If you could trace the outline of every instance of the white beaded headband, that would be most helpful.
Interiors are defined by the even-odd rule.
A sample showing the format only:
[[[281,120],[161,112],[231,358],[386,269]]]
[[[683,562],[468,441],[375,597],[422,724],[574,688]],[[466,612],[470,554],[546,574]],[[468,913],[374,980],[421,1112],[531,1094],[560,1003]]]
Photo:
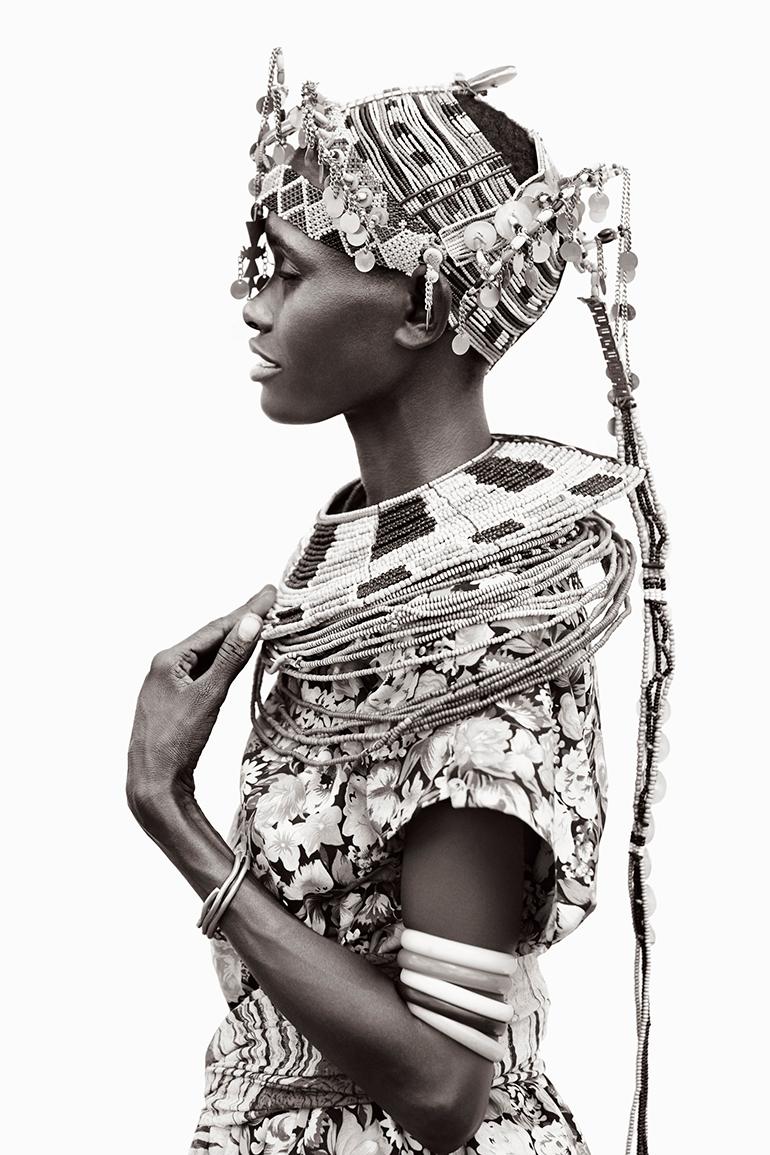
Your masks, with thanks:
[[[254,199],[248,227],[250,244],[241,251],[232,294],[240,299],[259,291],[268,280],[263,221],[271,210],[310,237],[350,256],[361,273],[378,265],[410,275],[422,267],[425,271],[426,319],[430,314],[433,285],[443,270],[451,286],[450,326],[456,331],[451,348],[460,355],[472,347],[491,365],[541,316],[555,295],[567,264],[590,276],[591,296],[602,301],[606,293],[604,246],[618,239],[618,276],[631,281],[637,261],[630,249],[630,229],[601,228],[591,237],[582,227],[587,202],[589,220],[600,224],[610,203],[603,186],[616,175],[623,175],[623,205],[627,202],[628,171],[617,164],[584,169],[571,178],[561,178],[537,133],[525,129],[535,151],[538,171],[521,180],[456,98],[457,93],[480,95],[517,75],[513,66],[490,69],[469,80],[458,73],[448,85],[390,89],[343,104],[326,99],[311,80],[302,85],[301,102],[288,110],[282,48],[271,51],[266,94],[256,104],[263,120],[250,153],[257,169],[248,187]],[[293,148],[315,150],[323,184],[320,189],[290,164]]]

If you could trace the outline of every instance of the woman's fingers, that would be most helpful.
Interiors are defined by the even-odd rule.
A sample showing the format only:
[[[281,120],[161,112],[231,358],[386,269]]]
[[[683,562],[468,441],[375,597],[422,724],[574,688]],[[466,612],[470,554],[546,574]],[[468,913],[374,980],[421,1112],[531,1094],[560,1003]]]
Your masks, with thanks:
[[[257,593],[236,609],[221,617],[214,619],[171,648],[181,654],[197,654],[204,653],[214,647],[219,646],[236,623],[247,613],[254,613],[263,618],[273,602],[277,591],[274,585],[268,584]]]
[[[226,695],[230,685],[240,671],[247,663],[254,649],[263,625],[263,616],[250,609],[236,620],[214,655],[209,668],[199,678],[198,683],[202,691],[208,694],[211,701],[222,701]]]

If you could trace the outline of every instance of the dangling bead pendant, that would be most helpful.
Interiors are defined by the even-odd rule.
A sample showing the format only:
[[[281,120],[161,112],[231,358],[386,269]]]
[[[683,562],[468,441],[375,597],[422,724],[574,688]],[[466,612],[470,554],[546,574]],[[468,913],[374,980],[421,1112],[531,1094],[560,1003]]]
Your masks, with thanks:
[[[364,272],[370,271],[375,266],[375,257],[372,251],[368,248],[358,249],[354,259],[354,262],[358,270]]]
[[[466,353],[470,347],[470,339],[465,331],[458,331],[452,341],[452,349],[455,354],[461,355]]]

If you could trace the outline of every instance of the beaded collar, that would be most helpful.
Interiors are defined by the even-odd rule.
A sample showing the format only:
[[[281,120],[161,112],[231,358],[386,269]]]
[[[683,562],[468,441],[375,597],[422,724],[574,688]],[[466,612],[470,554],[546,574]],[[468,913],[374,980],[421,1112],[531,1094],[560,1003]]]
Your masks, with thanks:
[[[276,598],[264,621],[263,639],[267,641],[309,629],[339,614],[375,602],[384,591],[394,594],[418,580],[440,572],[471,556],[481,560],[573,525],[579,518],[636,486],[645,474],[644,468],[587,450],[539,437],[496,433],[490,446],[467,462],[410,491],[375,504],[336,513],[328,512],[362,482],[350,481],[335,491],[318,512],[312,529],[301,538],[287,564],[277,588]]]

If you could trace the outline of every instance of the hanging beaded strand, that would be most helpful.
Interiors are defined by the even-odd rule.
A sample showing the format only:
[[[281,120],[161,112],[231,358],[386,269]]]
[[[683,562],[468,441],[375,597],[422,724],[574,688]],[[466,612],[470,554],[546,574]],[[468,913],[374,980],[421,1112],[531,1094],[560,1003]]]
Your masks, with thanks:
[[[285,78],[283,52],[282,48],[277,47],[272,50],[269,61],[266,94],[257,100],[256,108],[261,118],[257,139],[250,148],[250,156],[255,166],[255,174],[249,181],[249,192],[253,199],[251,218],[247,223],[250,245],[239,253],[236,279],[230,287],[231,295],[238,300],[249,296],[254,287],[259,289],[267,278],[259,269],[262,256],[259,243],[263,232],[259,211],[259,195],[262,177],[273,165],[283,160],[285,152],[281,123],[283,97],[285,93]],[[267,152],[267,145],[270,141],[269,119],[272,113],[275,118],[278,143],[274,146],[272,154]],[[248,261],[248,268],[244,271],[244,261]]]
[[[631,369],[627,323],[636,315],[627,298],[627,283],[633,279],[638,261],[631,247],[630,202],[630,173],[623,169],[615,298],[613,309],[614,334],[610,333],[605,308],[594,298],[581,298],[590,304],[608,364],[607,372],[614,384],[609,396],[615,415],[609,426],[616,437],[619,460],[645,469],[641,483],[627,494],[634,515],[641,551],[644,633],[637,762],[629,856],[628,883],[635,940],[635,996],[637,1027],[636,1077],[626,1143],[626,1155],[632,1155],[636,1137],[636,1155],[648,1155],[648,1124],[651,947],[655,939],[649,917],[654,909],[654,897],[647,883],[650,867],[649,845],[654,827],[651,812],[652,803],[664,797],[665,782],[657,767],[668,751],[661,724],[668,715],[667,695],[674,669],[674,636],[667,602],[665,564],[668,547],[668,532],[649,466],[646,444],[638,421],[637,404],[632,392],[640,382]]]

